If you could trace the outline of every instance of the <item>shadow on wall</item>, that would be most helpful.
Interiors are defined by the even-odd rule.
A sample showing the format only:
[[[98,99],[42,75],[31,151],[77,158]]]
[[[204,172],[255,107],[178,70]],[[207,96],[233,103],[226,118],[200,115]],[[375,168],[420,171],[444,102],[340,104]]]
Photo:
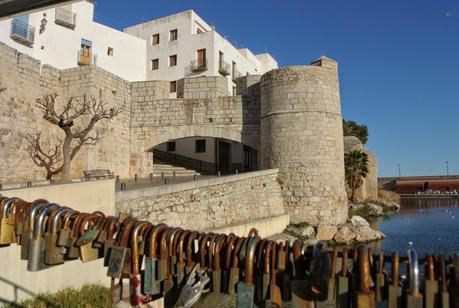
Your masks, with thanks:
[[[41,301],[44,305],[44,307],[51,308],[55,307],[57,308],[59,306],[50,302],[44,298],[39,296],[31,291],[22,287],[22,286],[16,284],[11,281],[0,276],[0,283],[4,285],[3,290],[6,290],[8,287],[11,291],[12,289],[12,294],[14,294],[14,299],[13,301],[7,300],[3,298],[0,295],[0,304],[5,304],[9,305],[13,307],[22,307],[19,303],[19,299],[25,297],[23,296],[19,296],[19,293],[26,293],[29,297],[36,298]]]

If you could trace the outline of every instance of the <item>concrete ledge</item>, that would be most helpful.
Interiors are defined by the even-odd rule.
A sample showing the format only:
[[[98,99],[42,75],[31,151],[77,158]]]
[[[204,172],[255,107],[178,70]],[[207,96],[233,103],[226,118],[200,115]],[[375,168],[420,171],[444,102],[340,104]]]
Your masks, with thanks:
[[[278,175],[278,169],[267,169],[269,170],[264,170],[220,177],[211,179],[194,181],[185,183],[144,188],[134,190],[122,191],[116,192],[115,201],[116,203],[128,200],[151,196],[167,194],[200,188],[208,186],[217,185],[234,182],[261,176],[272,175]]]
[[[265,218],[260,219],[239,224],[231,225],[219,228],[213,228],[204,230],[206,233],[211,231],[219,233],[224,233],[226,234],[233,233],[238,236],[247,236],[250,229],[255,227],[258,231],[260,236],[264,238],[277,234],[282,233],[283,231],[290,222],[290,214],[284,214],[282,215]]]

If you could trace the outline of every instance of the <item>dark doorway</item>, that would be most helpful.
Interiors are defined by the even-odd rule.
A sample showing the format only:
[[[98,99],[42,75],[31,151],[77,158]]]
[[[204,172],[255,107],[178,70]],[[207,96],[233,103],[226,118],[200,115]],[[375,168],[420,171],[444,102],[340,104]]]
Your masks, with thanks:
[[[248,146],[244,145],[244,171],[251,171],[256,170],[257,166],[257,155],[256,150],[255,150]]]
[[[218,145],[218,155],[219,160],[218,161],[219,171],[221,171],[221,173],[226,173],[230,172],[230,155],[231,145],[228,143],[219,140]]]
[[[423,192],[427,192],[425,191],[429,190],[430,186],[430,183],[428,182],[424,182],[423,187]]]

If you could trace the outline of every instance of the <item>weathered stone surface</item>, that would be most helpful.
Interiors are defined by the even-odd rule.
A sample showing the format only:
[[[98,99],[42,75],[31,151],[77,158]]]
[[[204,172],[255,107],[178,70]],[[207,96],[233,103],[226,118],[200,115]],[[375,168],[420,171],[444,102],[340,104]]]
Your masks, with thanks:
[[[384,215],[382,207],[371,203],[369,203],[367,204],[368,210],[368,214],[371,216],[382,216]]]
[[[300,231],[300,235],[310,238],[314,237],[315,235],[315,230],[312,226],[308,226],[304,228],[301,228]]]
[[[360,227],[356,227],[352,230],[356,235],[355,239],[359,242],[366,242],[378,240],[385,238],[385,236],[382,232],[375,230],[368,226],[362,226]]]
[[[354,215],[350,220],[352,226],[358,227],[363,226],[369,226],[369,222],[362,217],[360,216]]]
[[[323,240],[325,241],[332,240],[337,232],[337,227],[335,226],[319,225],[318,227],[316,239],[319,240]]]
[[[351,243],[354,239],[356,236],[356,235],[349,227],[345,226],[344,226],[339,229],[338,233],[334,236],[334,240],[338,243]]]

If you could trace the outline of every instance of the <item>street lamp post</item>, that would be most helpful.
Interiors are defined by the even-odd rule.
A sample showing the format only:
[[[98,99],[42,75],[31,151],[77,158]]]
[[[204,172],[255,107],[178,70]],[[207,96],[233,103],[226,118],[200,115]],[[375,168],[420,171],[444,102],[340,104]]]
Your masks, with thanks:
[[[447,160],[446,162],[446,171],[448,177],[449,175],[449,164]]]
[[[401,170],[400,163],[397,163],[398,169],[399,177],[401,177]]]

